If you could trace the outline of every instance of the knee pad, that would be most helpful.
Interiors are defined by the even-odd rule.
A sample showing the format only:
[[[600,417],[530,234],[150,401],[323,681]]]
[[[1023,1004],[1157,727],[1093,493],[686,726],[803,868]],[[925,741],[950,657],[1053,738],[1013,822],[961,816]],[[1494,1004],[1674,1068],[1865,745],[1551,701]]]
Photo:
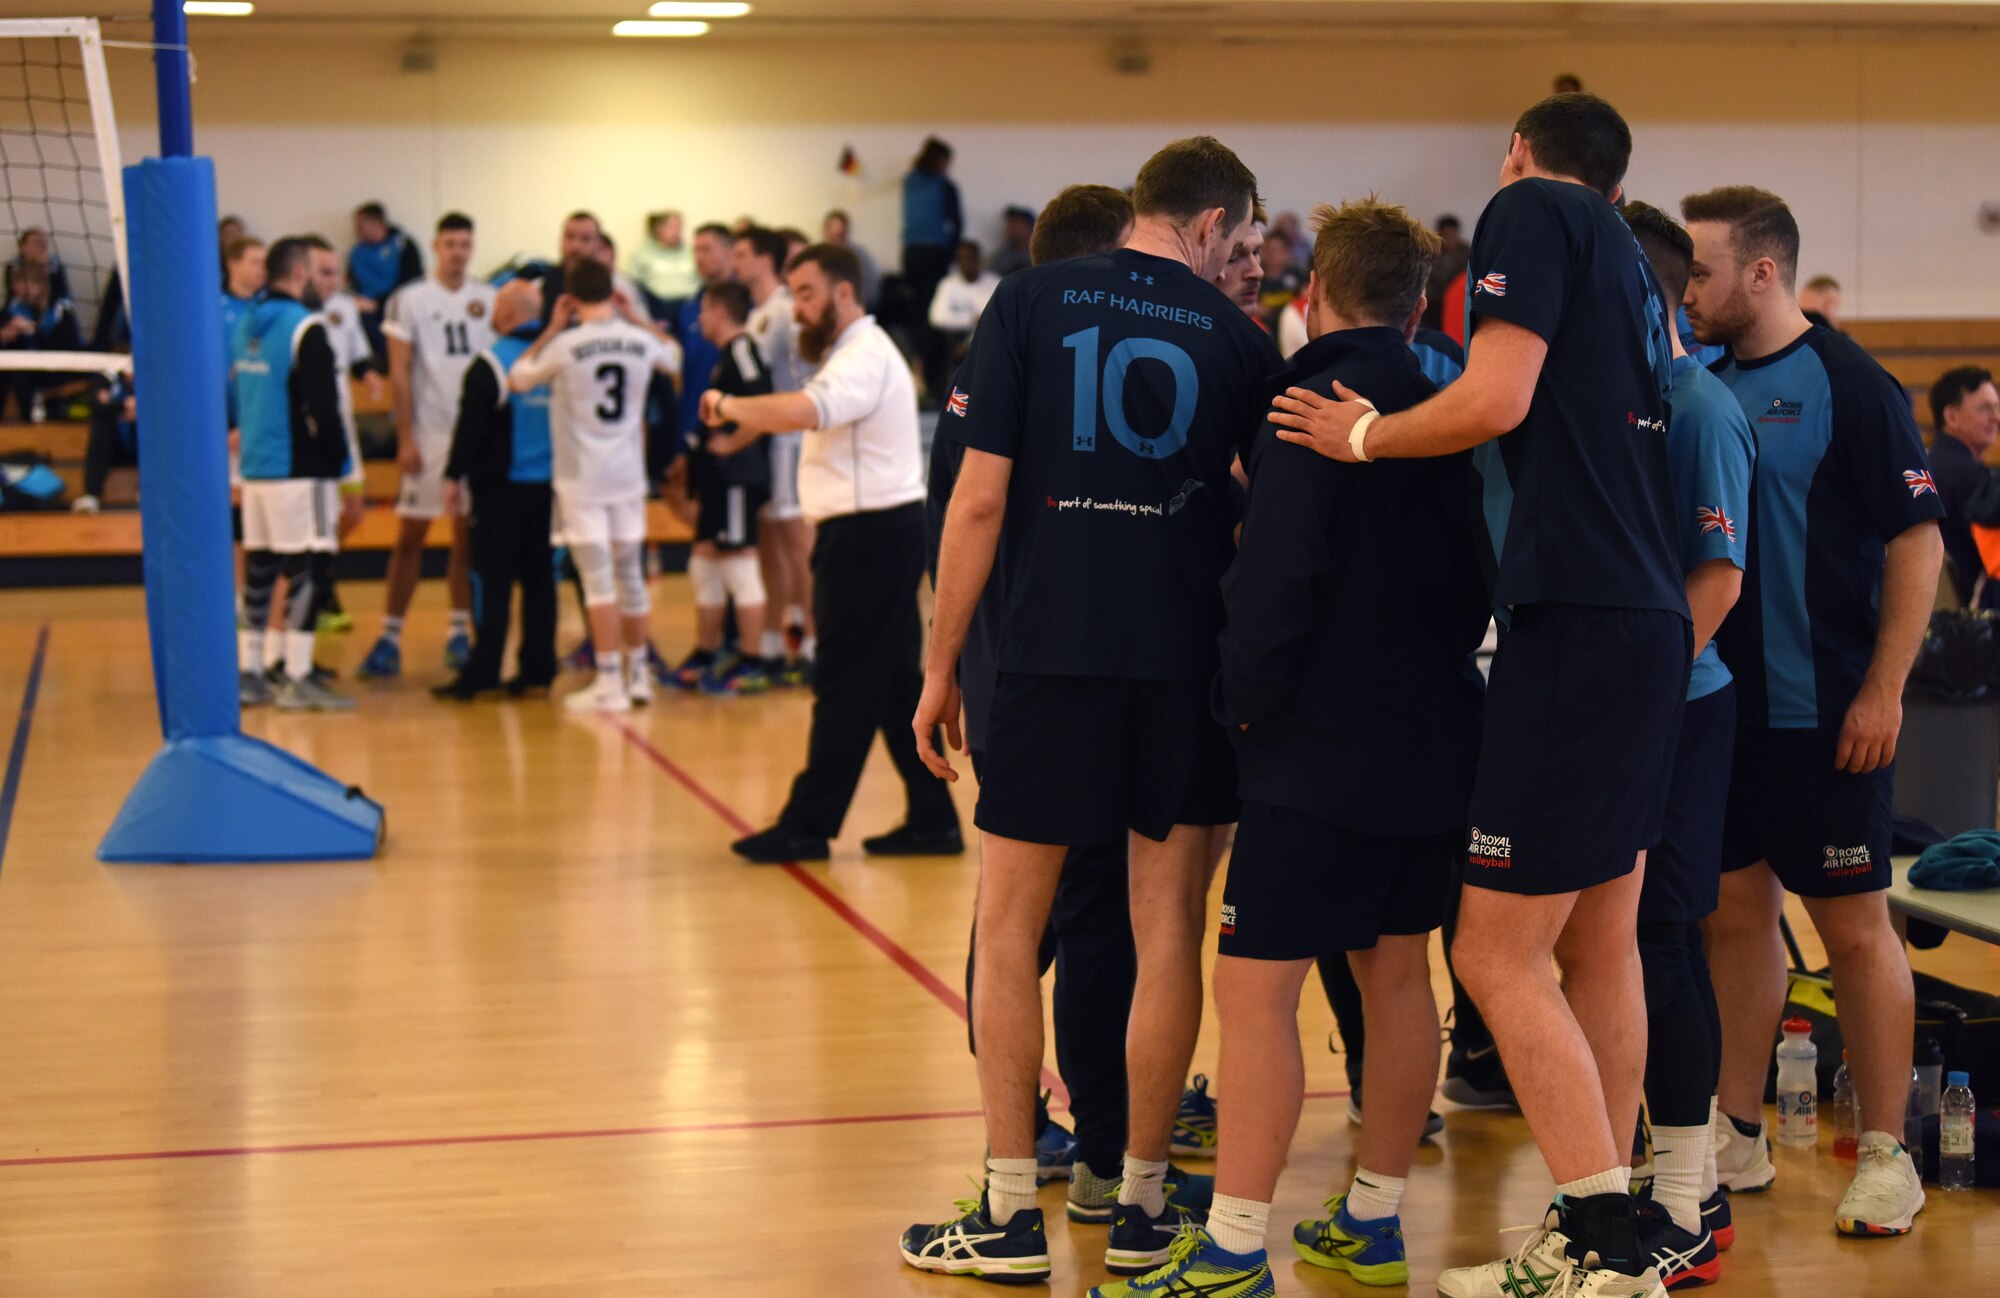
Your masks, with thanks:
[[[730,596],[739,608],[762,606],[766,601],[766,593],[758,557],[753,553],[735,553],[720,559],[721,575]]]
[[[1644,988],[1649,1012],[1656,1014],[1676,1012],[1699,1006],[1700,1000],[1685,924],[1641,924],[1638,929],[1638,947],[1642,964]]]
[[[724,560],[712,556],[696,555],[689,560],[688,573],[694,590],[697,607],[712,608],[725,604],[728,596],[728,585],[723,568]]]
[[[643,566],[643,547],[639,542],[613,543],[612,560],[618,600],[623,613],[629,616],[641,616],[650,612],[650,603]]]
[[[613,574],[613,556],[609,546],[597,544],[571,546],[571,556],[578,575],[586,607],[597,607],[614,603],[617,599],[616,579]]]

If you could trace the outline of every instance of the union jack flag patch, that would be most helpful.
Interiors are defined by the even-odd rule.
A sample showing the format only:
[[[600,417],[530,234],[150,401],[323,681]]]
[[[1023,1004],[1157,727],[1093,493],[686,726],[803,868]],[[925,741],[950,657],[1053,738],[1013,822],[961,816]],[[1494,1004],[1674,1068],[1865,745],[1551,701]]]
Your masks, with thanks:
[[[1935,482],[1929,470],[1905,470],[1902,474],[1903,480],[1910,491],[1913,499],[1927,493],[1935,495],[1937,491]]]
[[[1507,279],[1505,275],[1500,273],[1488,273],[1475,285],[1475,291],[1482,291],[1496,297],[1505,297],[1507,289]]]
[[[1696,515],[1699,531],[1703,534],[1714,532],[1721,532],[1726,540],[1733,542],[1737,536],[1735,524],[1721,507],[1704,507],[1697,507]]]
[[[946,403],[946,412],[964,418],[968,413],[969,395],[961,390],[954,387]]]

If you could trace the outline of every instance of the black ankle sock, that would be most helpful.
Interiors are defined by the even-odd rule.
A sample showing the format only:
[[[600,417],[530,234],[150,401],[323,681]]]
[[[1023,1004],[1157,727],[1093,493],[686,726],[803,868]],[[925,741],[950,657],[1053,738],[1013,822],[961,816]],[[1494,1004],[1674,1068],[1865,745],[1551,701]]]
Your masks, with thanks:
[[[1638,1241],[1635,1205],[1629,1193],[1610,1193],[1562,1200],[1560,1213],[1561,1227],[1571,1241],[1571,1257],[1581,1264],[1586,1254],[1596,1254],[1600,1267],[1628,1275],[1639,1275],[1650,1265]]]
[[[1739,1134],[1748,1139],[1755,1139],[1759,1136],[1762,1129],[1761,1122],[1746,1122],[1731,1115],[1725,1115]]]

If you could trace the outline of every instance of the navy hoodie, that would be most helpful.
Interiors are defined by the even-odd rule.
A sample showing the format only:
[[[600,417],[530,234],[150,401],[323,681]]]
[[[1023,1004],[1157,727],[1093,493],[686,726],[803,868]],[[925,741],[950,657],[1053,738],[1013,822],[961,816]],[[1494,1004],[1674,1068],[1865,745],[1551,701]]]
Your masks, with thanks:
[[[1299,811],[1359,832],[1399,837],[1461,829],[1477,757],[1484,684],[1474,661],[1491,607],[1474,543],[1477,515],[1469,454],[1347,465],[1278,439],[1268,421],[1254,436],[1246,463],[1250,482],[1240,548],[1223,582],[1226,619],[1212,710],[1236,740],[1241,798]],[[1436,391],[1398,330],[1370,327],[1324,335],[1299,351],[1282,383],[1330,394],[1336,378],[1389,414],[1419,403]]]

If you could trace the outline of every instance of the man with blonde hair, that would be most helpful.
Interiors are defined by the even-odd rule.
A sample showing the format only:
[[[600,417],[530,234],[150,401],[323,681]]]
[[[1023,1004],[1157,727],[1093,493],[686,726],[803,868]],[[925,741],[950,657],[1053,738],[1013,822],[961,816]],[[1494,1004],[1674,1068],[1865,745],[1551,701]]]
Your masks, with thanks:
[[[1246,451],[1250,482],[1240,550],[1222,586],[1227,614],[1213,710],[1235,738],[1242,813],[1223,903],[1214,985],[1222,1038],[1219,1089],[1227,1097],[1206,1239],[1175,1261],[1186,1277],[1232,1295],[1270,1284],[1264,1240],[1272,1198],[1305,1094],[1297,1015],[1300,987],[1318,956],[1344,952],[1359,982],[1369,1028],[1364,1080],[1368,1101],[1352,1186],[1328,1201],[1329,1218],[1298,1223],[1293,1246],[1305,1261],[1378,1285],[1408,1283],[1399,1203],[1435,1085],[1441,1037],[1428,966],[1429,935],[1445,921],[1476,756],[1483,688],[1471,661],[1487,624],[1488,603],[1474,541],[1469,452],[1369,466],[1341,464],[1280,440],[1267,421]],[[1311,339],[1296,355],[1287,385],[1330,394],[1336,382],[1367,392],[1385,413],[1408,408],[1435,392],[1411,348],[1439,240],[1404,210],[1371,199],[1318,208],[1306,320]],[[1406,592],[1420,585],[1433,595],[1413,607]]]

